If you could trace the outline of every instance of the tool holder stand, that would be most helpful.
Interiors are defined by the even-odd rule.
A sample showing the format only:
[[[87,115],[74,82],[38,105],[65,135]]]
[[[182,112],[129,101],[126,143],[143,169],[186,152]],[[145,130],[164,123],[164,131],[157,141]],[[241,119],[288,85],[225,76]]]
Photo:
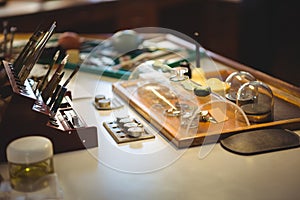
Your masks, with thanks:
[[[54,149],[54,153],[58,153],[89,148],[96,147],[98,146],[97,132],[97,128],[93,126],[87,126],[84,121],[73,108],[70,98],[65,97],[61,106],[58,110],[56,115],[54,116],[55,124],[50,122],[50,111],[47,105],[43,102],[42,98],[36,96],[27,79],[22,85],[18,80],[18,76],[14,74],[13,64],[6,61],[2,62],[6,72],[12,92],[9,102],[4,112],[0,126],[0,161],[6,161],[6,148],[9,143],[15,139],[26,136],[37,135],[47,137],[52,141]],[[66,117],[68,113],[72,113],[73,119],[77,119],[72,122]]]

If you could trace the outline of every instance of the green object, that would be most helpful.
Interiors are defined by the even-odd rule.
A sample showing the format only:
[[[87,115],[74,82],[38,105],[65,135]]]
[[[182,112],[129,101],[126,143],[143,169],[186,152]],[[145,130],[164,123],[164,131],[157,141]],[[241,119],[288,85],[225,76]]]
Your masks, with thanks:
[[[129,78],[131,72],[130,71],[122,70],[123,69],[115,70],[109,70],[110,67],[106,67],[90,66],[84,65],[82,64],[80,68],[80,71],[96,74],[97,74],[110,77],[116,78],[120,78],[125,80]],[[65,66],[65,68],[70,69],[75,69],[77,65],[78,64],[71,63],[67,63]]]
[[[84,62],[80,66],[80,71],[96,74],[98,74],[102,76],[106,76],[116,78],[127,80],[129,77],[131,73],[131,71],[123,69],[119,69],[113,70],[112,67],[114,66],[104,66],[84,64]],[[180,63],[184,61],[189,62],[191,62],[195,60],[196,56],[196,54],[194,50],[186,49],[184,50],[187,51],[187,57],[180,59],[180,57],[172,62],[165,63],[169,66],[172,67],[176,67],[180,66]],[[82,44],[80,49],[80,53],[92,53],[95,48],[100,45],[103,41],[99,40],[90,40],[83,43]],[[124,54],[130,56],[131,59],[133,59],[137,56],[141,55],[142,53],[153,52],[157,50],[155,50],[146,48],[144,49],[137,49]],[[78,64],[79,63],[72,63],[68,62],[65,66],[65,68],[70,69],[75,69]],[[52,58],[51,59],[45,58],[39,60],[39,63],[45,64],[49,64],[51,62]],[[119,59],[117,58],[113,58],[111,59],[115,62],[115,66],[119,64]],[[201,51],[200,54],[201,57],[205,56],[205,52]],[[59,59],[58,62],[60,62]]]

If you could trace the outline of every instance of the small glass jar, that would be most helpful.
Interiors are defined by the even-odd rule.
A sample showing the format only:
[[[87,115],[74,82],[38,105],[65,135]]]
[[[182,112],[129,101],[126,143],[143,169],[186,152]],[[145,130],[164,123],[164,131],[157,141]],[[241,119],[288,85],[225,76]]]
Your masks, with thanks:
[[[40,136],[27,136],[15,140],[10,143],[7,148],[6,153],[8,162],[10,181],[12,188],[18,191],[25,192],[31,192],[36,191],[42,189],[46,187],[50,184],[46,176],[54,173],[53,156],[53,147],[51,141],[47,138]]]

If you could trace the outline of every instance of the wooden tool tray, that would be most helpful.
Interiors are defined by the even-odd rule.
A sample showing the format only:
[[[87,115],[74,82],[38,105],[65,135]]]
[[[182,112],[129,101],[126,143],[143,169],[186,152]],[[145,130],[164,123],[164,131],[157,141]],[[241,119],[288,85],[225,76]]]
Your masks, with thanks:
[[[282,128],[297,129],[300,127],[300,88],[294,86],[249,67],[245,66],[209,51],[207,53],[217,65],[223,66],[217,71],[207,74],[207,78],[215,77],[212,74],[219,74],[224,81],[229,74],[235,71],[245,71],[249,72],[257,78],[257,80],[264,82],[272,89],[274,96],[274,120],[270,122],[246,125],[244,122],[236,126],[236,121],[230,119],[234,116],[233,112],[227,110],[225,113],[229,120],[228,120],[223,123],[199,122],[198,130],[192,132],[192,133],[182,130],[181,122],[179,117],[167,117],[161,112],[153,112],[153,108],[147,97],[139,95],[137,80],[120,81],[112,85],[114,92],[122,98],[149,122],[153,125],[169,140],[177,147],[180,148],[200,145],[215,142],[220,139],[236,133],[244,131],[278,126]]]

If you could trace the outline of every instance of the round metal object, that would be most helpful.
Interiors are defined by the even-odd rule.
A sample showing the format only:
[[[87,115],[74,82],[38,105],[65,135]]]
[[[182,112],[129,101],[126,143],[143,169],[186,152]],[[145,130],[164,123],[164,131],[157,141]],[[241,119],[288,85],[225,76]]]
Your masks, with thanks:
[[[110,108],[111,104],[111,100],[107,99],[101,99],[103,100],[99,100],[97,103],[97,105],[101,108]]]
[[[95,103],[97,104],[99,100],[101,100],[106,99],[105,95],[103,95],[99,94],[101,95],[96,95],[95,98]]]
[[[144,131],[144,129],[140,127],[131,127],[133,128],[129,128],[127,132],[128,135],[132,137],[135,137],[136,138],[141,136]]]
[[[138,124],[134,122],[130,122],[123,125],[123,127],[124,131],[127,132],[129,131],[127,130],[133,127],[138,127]]]

